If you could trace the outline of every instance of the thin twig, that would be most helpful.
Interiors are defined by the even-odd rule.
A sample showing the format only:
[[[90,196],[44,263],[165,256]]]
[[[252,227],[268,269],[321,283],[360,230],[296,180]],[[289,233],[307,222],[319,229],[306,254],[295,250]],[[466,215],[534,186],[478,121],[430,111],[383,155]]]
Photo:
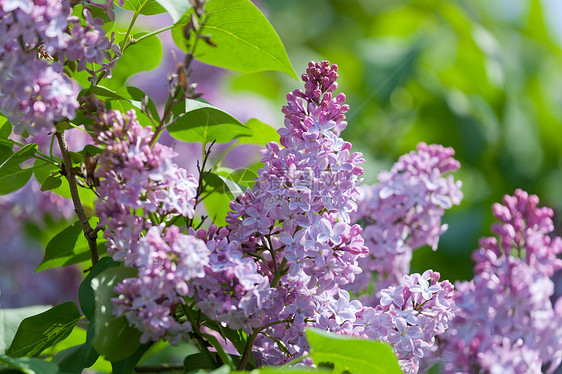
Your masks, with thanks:
[[[93,230],[89,223],[79,196],[76,178],[72,170],[72,163],[69,152],[64,133],[55,133],[63,156],[64,164],[64,171],[66,179],[68,180],[71,196],[75,210],[83,229],[84,235],[88,243],[91,257],[92,265],[94,265],[99,261],[99,256],[97,246],[97,231]]]
[[[194,212],[201,200],[201,196],[205,189],[203,180],[210,172],[210,170],[205,172],[205,169],[207,161],[211,152],[211,149],[215,143],[215,141],[213,141],[206,150],[204,148],[203,158],[200,166],[197,160],[197,166],[199,174],[198,185],[195,198],[194,207]],[[192,217],[188,223],[188,227],[192,227],[193,223],[193,219]]]

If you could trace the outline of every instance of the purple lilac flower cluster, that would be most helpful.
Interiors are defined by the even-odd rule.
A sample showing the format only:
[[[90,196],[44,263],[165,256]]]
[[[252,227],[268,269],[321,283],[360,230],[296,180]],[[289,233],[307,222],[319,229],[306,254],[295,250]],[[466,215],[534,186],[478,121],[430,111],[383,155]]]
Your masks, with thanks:
[[[141,343],[145,343],[149,341],[168,340],[173,344],[177,344],[181,340],[187,340],[188,334],[191,330],[191,325],[189,321],[178,322],[170,312],[186,302],[184,297],[191,293],[186,281],[198,277],[204,276],[203,268],[208,262],[209,250],[203,241],[198,239],[191,235],[181,234],[178,227],[173,225],[164,231],[165,225],[151,227],[146,234],[139,240],[136,258],[134,266],[139,269],[138,277],[126,279],[115,288],[118,297],[113,299],[114,307],[114,313],[118,315],[125,315],[130,324],[142,332]]]
[[[100,197],[95,209],[101,225],[106,225],[104,235],[108,240],[108,252],[117,260],[123,260],[125,265],[140,269],[138,277],[125,280],[114,289],[119,296],[113,300],[116,314],[126,315],[129,323],[143,332],[142,341],[166,339],[174,343],[187,338],[187,334],[191,329],[189,322],[178,322],[172,312],[177,306],[186,302],[184,296],[190,295],[191,291],[187,284],[190,279],[204,276],[203,268],[208,263],[209,251],[204,241],[182,233],[170,221],[177,216],[193,218],[198,183],[194,176],[172,163],[172,158],[176,155],[170,148],[157,143],[151,148],[150,142],[154,135],[150,128],[143,128],[136,119],[134,110],[123,114],[117,111],[98,112],[98,130],[97,143],[106,147],[99,160],[97,175],[101,180],[97,191]]]
[[[439,237],[448,227],[440,222],[445,210],[459,204],[463,196],[460,190],[462,182],[454,180],[452,175],[443,176],[444,173],[457,170],[461,164],[453,158],[454,150],[440,145],[428,145],[420,142],[417,147],[417,151],[401,156],[389,171],[382,171],[378,177],[380,182],[372,186],[362,188],[358,203],[358,211],[353,216],[354,221],[363,223],[363,230],[362,234],[370,253],[358,262],[363,271],[357,278],[351,288],[356,292],[364,291],[372,282],[374,276],[376,280],[375,285],[376,291],[370,301],[365,300],[368,304],[376,306],[381,296],[380,290],[394,284],[398,284],[404,274],[409,273],[409,266],[413,251],[425,245],[429,245],[435,250],[438,244]]]
[[[553,372],[562,360],[562,331],[558,327],[562,325],[562,299],[551,302],[554,286],[550,278],[555,270],[562,268],[562,260],[556,257],[562,252],[562,238],[550,236],[554,228],[552,220],[553,211],[546,207],[538,208],[539,198],[517,189],[514,196],[505,196],[502,204],[493,205],[493,214],[501,223],[493,224],[492,231],[498,236],[480,239],[480,248],[472,256],[476,262],[474,280],[457,284],[455,299],[458,309],[454,319],[442,342],[442,357],[445,361],[444,373],[471,373],[478,372],[501,373],[530,373]]]
[[[76,99],[78,92],[78,86],[70,80],[63,71],[65,60],[78,62],[77,70],[86,69],[86,63],[95,63],[103,66],[99,69],[109,73],[120,55],[119,47],[106,37],[102,19],[92,19],[88,9],[84,10],[87,24],[81,25],[78,18],[71,16],[70,0],[0,0],[0,111],[14,124],[14,132],[19,133],[25,131],[34,134],[45,128],[51,129],[55,123],[66,117],[73,118],[78,105]],[[112,60],[109,50],[115,52]],[[111,61],[105,64],[106,59]],[[97,72],[88,70],[93,74]]]
[[[206,278],[193,280],[196,290],[195,299],[205,313],[235,328],[243,328],[248,334],[257,334],[255,349],[259,363],[280,364],[291,357],[280,350],[277,345],[282,343],[292,355],[302,354],[306,348],[305,328],[314,324],[340,290],[340,286],[353,282],[357,273],[361,272],[356,260],[366,252],[358,225],[351,225],[349,214],[356,210],[357,187],[363,170],[358,165],[364,161],[360,154],[351,152],[351,145],[340,138],[339,134],[346,126],[344,113],[348,111],[344,94],[332,95],[337,86],[337,67],[325,61],[318,63],[311,62],[304,77],[305,91],[296,90],[288,94],[288,105],[283,108],[286,117],[285,128],[280,129],[281,144],[269,143],[263,154],[264,167],[260,170],[254,186],[231,203],[232,210],[227,217],[228,226],[206,243],[212,251]],[[221,290],[226,283],[226,292]]]
[[[114,110],[99,114],[99,123],[100,129],[96,141],[99,145],[104,145],[105,149],[99,160],[99,167],[95,174],[103,180],[97,191],[100,197],[95,209],[101,225],[106,225],[105,235],[109,242],[108,251],[117,260],[124,260],[127,267],[136,263],[138,241],[142,233],[159,222],[163,222],[173,216],[179,215],[192,218],[194,214],[195,195],[198,183],[195,177],[173,163],[172,158],[176,156],[171,148],[157,143],[151,148],[150,142],[154,134],[149,127],[143,128],[137,120],[135,112],[131,110],[125,114]]]

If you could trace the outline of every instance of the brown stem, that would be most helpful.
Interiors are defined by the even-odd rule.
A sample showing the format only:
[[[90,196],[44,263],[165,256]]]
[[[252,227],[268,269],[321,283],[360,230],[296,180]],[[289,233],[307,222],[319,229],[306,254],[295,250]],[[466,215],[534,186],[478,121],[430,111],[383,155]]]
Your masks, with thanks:
[[[57,138],[63,156],[65,177],[68,180],[71,196],[75,210],[83,229],[84,235],[88,243],[91,257],[92,265],[94,265],[99,261],[99,256],[97,246],[97,230],[92,229],[90,225],[79,196],[76,178],[72,171],[72,163],[65,138],[64,133],[56,133]]]

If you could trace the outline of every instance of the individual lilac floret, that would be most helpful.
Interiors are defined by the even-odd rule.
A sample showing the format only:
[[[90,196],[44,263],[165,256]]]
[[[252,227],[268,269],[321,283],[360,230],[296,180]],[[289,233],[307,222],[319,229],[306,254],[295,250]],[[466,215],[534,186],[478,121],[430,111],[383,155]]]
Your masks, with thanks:
[[[408,273],[413,250],[429,244],[435,251],[440,236],[448,227],[440,222],[445,210],[459,204],[462,198],[461,182],[454,180],[452,175],[443,174],[459,169],[459,162],[453,158],[454,150],[443,146],[420,143],[417,147],[417,151],[401,156],[389,172],[381,172],[378,177],[380,182],[372,186],[362,188],[362,194],[358,202],[358,211],[353,216],[354,221],[364,223],[363,236],[369,249],[369,255],[359,260],[360,266],[363,270],[351,288],[357,292],[367,289],[375,274],[376,293],[371,305],[376,305],[380,296],[380,290],[392,284],[397,284],[404,274]]]
[[[140,239],[137,249],[138,253],[134,266],[139,269],[138,277],[126,279],[114,288],[119,297],[113,299],[115,315],[125,315],[130,324],[142,332],[141,343],[163,339],[175,344],[181,340],[187,340],[191,325],[187,321],[183,323],[178,322],[170,312],[181,304],[185,304],[184,296],[192,295],[193,291],[188,284],[191,279],[204,277],[205,273],[203,269],[209,260],[209,250],[204,242],[191,235],[180,234],[178,227],[172,225],[163,232],[165,225],[150,228],[144,237]]]
[[[556,257],[562,252],[562,238],[550,236],[554,228],[552,220],[553,212],[550,208],[538,208],[538,197],[516,189],[514,196],[504,196],[503,205],[495,204],[493,208],[494,216],[502,223],[497,223],[491,228],[497,237],[483,238],[480,242],[480,249],[474,252],[473,258],[476,262],[474,280],[458,283],[455,298],[458,309],[450,329],[445,335],[441,345],[445,373],[471,373],[475,372],[506,373],[530,373],[553,372],[562,360],[562,299],[558,299],[553,306],[551,299],[555,286],[550,278],[555,270],[562,268],[562,261]]]
[[[108,240],[108,252],[117,260],[124,260],[127,267],[135,264],[137,253],[137,243],[142,232],[157,223],[150,220],[156,217],[162,222],[176,215],[192,218],[194,214],[195,197],[198,183],[195,177],[175,165],[171,160],[176,155],[170,148],[157,143],[151,148],[150,141],[154,135],[150,128],[143,128],[137,120],[134,110],[124,114],[113,110],[99,114],[97,143],[106,146],[101,156],[96,174],[101,180],[97,191],[100,197],[95,209],[101,224],[107,226],[103,234]]]

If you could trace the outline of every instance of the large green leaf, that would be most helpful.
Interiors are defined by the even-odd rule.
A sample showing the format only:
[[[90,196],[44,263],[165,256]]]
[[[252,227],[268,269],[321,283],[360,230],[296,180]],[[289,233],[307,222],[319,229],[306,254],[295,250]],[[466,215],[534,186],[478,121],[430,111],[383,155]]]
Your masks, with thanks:
[[[229,114],[217,108],[206,102],[188,99],[183,103],[176,105],[173,109],[174,114],[177,118],[175,122],[167,128],[171,136],[179,140],[190,142],[198,142],[205,144],[215,141],[218,143],[226,143],[242,136],[251,136],[253,132],[238,120]]]
[[[12,131],[12,126],[10,122],[8,122],[6,117],[4,117],[0,116],[0,138],[4,139],[8,138]]]
[[[148,349],[152,343],[146,343],[141,345],[140,345],[134,353],[128,357],[119,361],[112,362],[112,370],[113,374],[131,374],[135,372],[134,369],[137,364],[141,358]]]
[[[6,309],[0,309],[0,354],[3,354],[10,345],[22,321],[26,318],[43,312],[49,309],[49,306],[39,305],[41,306],[31,306],[22,308]]]
[[[95,325],[91,322],[89,326],[85,343],[71,347],[59,352],[53,357],[52,362],[56,363],[59,367],[61,372],[78,374],[82,373],[83,369],[90,367],[95,363],[99,356],[93,347],[92,341],[95,331]]]
[[[167,11],[155,0],[125,0],[122,8],[129,10],[131,10],[143,15],[152,15],[164,13]]]
[[[297,374],[312,373],[316,373],[321,372],[328,373],[332,371],[323,369],[315,369],[308,367],[289,368],[283,367],[263,367],[252,371],[251,370],[251,374],[268,374],[291,373]]]
[[[32,173],[32,169],[22,169],[19,164],[33,157],[37,149],[37,144],[29,144],[22,147],[17,152],[12,152],[10,141],[4,141],[0,146],[0,195],[4,195],[10,193],[19,189],[27,183],[31,177]]]
[[[280,137],[276,129],[265,123],[255,118],[252,118],[246,122],[246,126],[252,130],[253,130],[253,134],[250,136],[244,136],[239,138],[239,144],[256,144],[264,146],[270,142],[280,142]]]
[[[29,317],[23,320],[20,325],[11,344],[6,353],[12,357],[37,356],[44,350],[62,340],[68,336],[81,317],[77,306],[72,302],[66,302],[37,315]]]
[[[398,364],[397,359],[390,346],[384,343],[376,341],[350,337],[324,331],[317,329],[308,329],[306,332],[307,338],[311,348],[310,355],[313,361],[317,366],[321,363],[333,364],[333,373],[342,373],[346,371],[358,374],[390,374],[394,373],[399,374],[402,372]]]
[[[116,20],[111,20],[108,14],[103,7],[95,6],[85,6],[91,14],[93,18],[101,18],[104,22],[102,27],[106,32],[110,32],[112,30]],[[73,7],[72,15],[78,17],[85,22],[85,18],[83,15],[84,5],[78,4]]]
[[[102,257],[90,271],[79,287],[79,290],[78,294],[80,306],[84,314],[88,320],[92,321],[95,310],[95,300],[94,291],[91,284],[92,279],[110,267],[118,267],[121,263],[115,261],[110,257]]]
[[[57,374],[59,370],[58,366],[54,363],[45,361],[37,358],[22,357],[16,358],[3,355],[0,355],[0,371],[3,371],[4,367],[9,367],[26,374]]]
[[[148,97],[147,108],[150,112],[152,116],[155,121],[158,121],[159,117],[159,114],[154,103],[153,103],[152,99],[141,90],[140,89],[135,87],[129,86],[127,89],[128,96],[133,100],[138,102],[140,104],[144,97],[146,96]]]
[[[102,355],[109,361],[119,361],[125,359],[133,354],[141,346],[140,342],[141,332],[130,326],[125,316],[117,317],[112,314],[113,308],[111,299],[117,296],[114,291],[114,287],[126,278],[137,277],[138,269],[119,267],[112,267],[107,269],[92,279],[91,284],[95,297],[96,309],[94,315],[96,330],[95,336],[93,340],[93,344],[97,352]]]
[[[174,23],[178,22],[187,10],[191,8],[191,3],[186,0],[156,0],[170,15],[172,18]]]
[[[18,167],[6,175],[0,177],[0,195],[4,195],[15,191],[21,188],[28,182],[31,177],[32,173],[32,169],[22,169]]]
[[[264,165],[261,161],[245,168],[235,170],[223,168],[217,169],[217,174],[224,177],[242,187],[242,192],[245,192],[246,188],[252,188],[255,183],[255,179],[259,176],[258,172]]]
[[[216,47],[203,43],[197,44],[196,58],[205,63],[245,73],[250,73],[268,70],[275,70],[284,72],[298,80],[281,40],[268,20],[250,0],[211,0],[205,5],[208,16],[203,32],[211,35],[211,40],[216,43]],[[172,35],[176,44],[185,51],[185,44],[181,25],[172,29]]]
[[[19,164],[33,157],[37,149],[37,145],[32,143],[33,144],[28,144],[22,147],[17,151],[1,162],[0,163],[0,177],[9,174],[14,168],[18,168]]]
[[[89,260],[90,258],[89,245],[82,230],[82,226],[78,220],[54,236],[47,245],[45,252],[44,258],[35,271],[39,271],[55,267],[65,266],[74,264]],[[101,255],[105,253],[105,245],[102,243],[98,243],[98,251]],[[91,218],[89,223],[95,227],[97,219]]]
[[[161,41],[156,37],[149,37],[138,43],[129,46],[118,61],[112,71],[112,79],[103,79],[103,85],[110,90],[117,91],[122,88],[127,79],[133,75],[140,72],[154,69],[159,66],[163,54]],[[141,32],[131,36],[136,39],[147,33]]]

